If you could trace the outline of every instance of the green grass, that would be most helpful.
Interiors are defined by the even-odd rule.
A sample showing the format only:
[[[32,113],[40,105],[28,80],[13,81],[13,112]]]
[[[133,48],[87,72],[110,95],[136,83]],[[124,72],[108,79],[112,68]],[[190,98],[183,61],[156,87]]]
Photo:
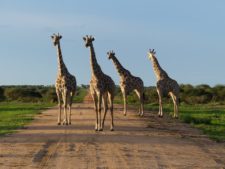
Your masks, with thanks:
[[[5,103],[0,103],[0,135],[4,135],[10,133],[15,132],[16,129],[21,128],[32,120],[33,120],[34,116],[35,115],[39,113],[48,107],[50,107],[54,105],[55,104],[45,103],[28,103],[4,102]]]
[[[195,127],[200,129],[211,138],[217,141],[221,141],[224,142],[225,140],[225,105],[181,105],[180,108],[180,117],[179,117],[183,122],[188,123]],[[158,105],[154,104],[156,105],[146,105],[147,110],[157,111],[158,113]],[[173,105],[171,104],[169,105],[165,105],[164,108],[164,112],[173,112]],[[172,117],[172,113],[170,113],[171,115]]]
[[[87,94],[88,93],[88,89],[83,88],[79,88],[78,87],[77,92],[76,96],[73,98],[73,102],[76,103],[82,103],[84,99],[84,98]]]

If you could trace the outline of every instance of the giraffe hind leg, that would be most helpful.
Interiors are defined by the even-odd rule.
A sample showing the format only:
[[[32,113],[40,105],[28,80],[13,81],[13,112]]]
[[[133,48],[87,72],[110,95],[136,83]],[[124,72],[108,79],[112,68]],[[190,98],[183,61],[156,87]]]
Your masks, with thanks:
[[[136,93],[139,99],[140,104],[139,107],[139,116],[143,117],[142,116],[144,115],[143,108],[143,100],[144,102],[143,95],[144,95],[142,91],[135,90]]]
[[[143,117],[144,115],[144,93],[141,93],[140,100],[140,106],[141,112],[140,116]]]
[[[110,93],[108,93],[109,103],[110,107],[111,119],[111,126],[110,130],[113,131],[114,131],[114,123],[113,110],[113,103],[114,95]]]
[[[102,129],[104,129],[104,123],[106,116],[108,108],[108,99],[107,101],[108,97],[106,92],[103,96],[103,104],[104,110],[104,114],[102,122],[102,127],[101,125]]]
[[[174,112],[173,116],[174,118],[178,118],[178,104],[179,100],[178,100],[177,96],[172,93],[170,93],[170,95],[173,101],[174,107]]]
[[[175,119],[175,108],[176,110],[175,105],[175,100],[174,96],[172,92],[169,93],[169,94],[173,102],[174,108],[173,116]]]

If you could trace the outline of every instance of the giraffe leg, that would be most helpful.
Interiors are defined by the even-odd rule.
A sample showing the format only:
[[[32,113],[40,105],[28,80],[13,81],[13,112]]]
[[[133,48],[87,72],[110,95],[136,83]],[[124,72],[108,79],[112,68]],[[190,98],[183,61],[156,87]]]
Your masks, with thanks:
[[[143,118],[144,114],[144,94],[145,93],[141,92],[140,100],[141,104],[140,106],[141,108],[141,112],[140,116],[142,116]]]
[[[159,89],[157,89],[157,91],[159,99],[159,111],[158,115],[159,117],[163,117],[163,113],[162,100],[162,95]]]
[[[108,98],[107,93],[103,95],[103,102],[104,110],[104,114],[102,122],[102,126],[101,126],[103,130],[104,128],[104,123],[106,115],[108,108],[108,104],[107,100]]]
[[[69,117],[68,122],[70,126],[71,124],[71,112],[72,104],[73,100],[74,92],[72,92],[70,93],[69,104]]]
[[[179,97],[176,96],[175,99],[176,97],[176,118],[180,117],[179,116],[179,107],[178,109],[179,103]]]
[[[127,110],[127,95],[125,91],[126,90],[123,90],[123,94],[124,104],[124,116],[126,116]]]
[[[102,131],[101,124],[101,109],[102,97],[102,93],[100,92],[99,91],[97,95],[98,99],[98,112],[99,120],[98,127],[98,131]]]
[[[96,120],[95,127],[95,131],[98,131],[98,112],[97,101],[97,97],[95,92],[93,91],[91,91],[91,95],[94,102],[94,106],[96,114]]]
[[[67,90],[65,89],[63,94],[63,98],[64,106],[63,104],[64,108],[64,118],[63,125],[68,125],[67,111],[67,103],[68,105],[67,101],[68,103]]]
[[[170,95],[173,101],[174,107],[174,112],[173,116],[174,118],[178,118],[178,100],[176,96],[172,93],[170,93]]]
[[[114,97],[112,93],[111,95],[110,92],[108,95],[110,108],[111,118],[111,126],[110,130],[113,131],[114,131],[114,123],[113,110],[113,101]]]
[[[135,90],[136,93],[139,99],[140,104],[139,109],[139,116],[143,116],[144,112],[143,114],[143,92],[141,91]]]
[[[56,124],[61,125],[61,103],[60,92],[58,91],[56,91],[58,102],[59,109],[58,118],[58,123]]]

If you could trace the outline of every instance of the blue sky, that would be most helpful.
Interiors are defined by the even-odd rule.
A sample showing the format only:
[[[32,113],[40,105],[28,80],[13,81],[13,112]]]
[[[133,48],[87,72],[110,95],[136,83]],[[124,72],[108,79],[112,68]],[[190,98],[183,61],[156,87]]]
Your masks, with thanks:
[[[54,84],[57,72],[57,65],[56,50],[53,46],[50,36],[54,33],[58,32],[62,34],[61,44],[64,60],[70,73],[75,75],[79,84],[89,84],[90,76],[89,50],[84,47],[83,36],[89,34],[93,35],[95,39],[94,45],[98,61],[104,72],[112,77],[118,85],[119,77],[111,61],[108,60],[106,54],[108,50],[114,50],[118,58],[125,68],[131,71],[133,75],[138,76],[142,78],[146,86],[155,85],[156,79],[152,69],[152,65],[147,57],[147,52],[149,48],[154,48],[157,52],[157,56],[161,65],[173,79],[177,79],[178,83],[191,84],[195,85],[204,83],[213,86],[217,84],[225,84],[225,24],[224,20],[225,16],[225,0],[190,0],[186,1],[176,0],[165,1],[153,0],[102,0],[88,1],[68,0],[64,1],[58,0],[39,1],[33,0],[20,0],[14,1],[4,0],[0,0],[0,85],[7,85],[40,84],[47,85]]]

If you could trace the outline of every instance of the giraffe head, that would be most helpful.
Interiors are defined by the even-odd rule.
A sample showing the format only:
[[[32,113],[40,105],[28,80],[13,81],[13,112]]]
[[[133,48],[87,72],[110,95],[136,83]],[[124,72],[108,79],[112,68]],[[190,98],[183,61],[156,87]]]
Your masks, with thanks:
[[[95,39],[94,40],[94,36],[93,38],[90,34],[90,36],[86,35],[87,36],[83,37],[83,39],[85,43],[85,47],[89,47]]]
[[[59,42],[62,37],[59,33],[57,34],[53,34],[51,37],[54,45],[55,47],[58,43],[59,45]]]
[[[113,59],[111,58],[115,57],[115,52],[111,51],[109,51],[108,53],[107,51],[108,59]]]
[[[152,50],[150,49],[149,48],[148,56],[150,60],[154,59],[152,58],[155,57],[156,52],[153,48]]]

